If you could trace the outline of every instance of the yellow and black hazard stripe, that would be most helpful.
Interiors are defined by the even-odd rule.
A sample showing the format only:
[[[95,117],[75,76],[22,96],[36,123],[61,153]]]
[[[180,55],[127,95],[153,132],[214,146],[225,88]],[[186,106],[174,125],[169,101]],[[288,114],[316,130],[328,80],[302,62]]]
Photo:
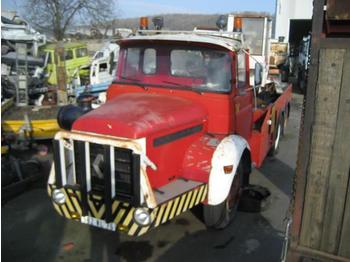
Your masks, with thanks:
[[[170,220],[197,205],[205,200],[207,196],[208,187],[207,184],[203,184],[194,189],[176,197],[158,206],[152,210],[149,209],[152,223],[148,226],[139,226],[133,219],[133,215],[135,208],[128,203],[115,200],[112,203],[112,218],[118,229],[119,229],[131,236],[139,236],[160,225]],[[81,196],[80,191],[70,188],[62,188],[66,198],[65,204],[59,205],[53,202],[54,207],[59,214],[69,219],[78,219],[79,221],[82,215],[81,202]],[[103,220],[105,217],[105,205],[102,197],[97,195],[90,195],[88,197],[88,215]],[[48,185],[48,193],[51,198],[52,190],[56,188],[55,185]]]

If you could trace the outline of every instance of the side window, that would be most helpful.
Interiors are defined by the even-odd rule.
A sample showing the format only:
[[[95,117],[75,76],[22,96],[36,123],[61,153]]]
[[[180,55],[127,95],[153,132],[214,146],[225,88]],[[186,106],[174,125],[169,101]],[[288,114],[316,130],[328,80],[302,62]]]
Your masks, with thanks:
[[[145,74],[155,74],[156,72],[156,50],[154,49],[148,48],[144,50],[143,68],[144,75]]]
[[[108,68],[107,63],[101,63],[99,66],[99,72],[103,72],[107,71]]]
[[[52,58],[52,55],[50,51],[48,51],[41,53],[40,56],[44,61],[44,65],[53,64],[54,62]]]
[[[126,62],[126,68],[125,73],[126,71],[128,76],[129,75],[135,72],[135,73],[139,71],[139,65],[140,49],[138,48],[129,48],[127,49]]]
[[[87,56],[87,48],[80,48],[76,50],[76,57],[78,58],[82,57]]]
[[[65,58],[64,56],[65,60],[69,60],[73,59],[73,50],[65,50]]]
[[[104,53],[100,51],[98,52],[97,52],[93,58],[94,59],[102,58],[104,55]]]
[[[237,56],[237,84],[238,88],[244,88],[246,85],[246,55],[244,52],[240,52]]]
[[[47,60],[47,64],[53,64],[54,63],[52,53],[50,52],[47,53],[48,57]]]

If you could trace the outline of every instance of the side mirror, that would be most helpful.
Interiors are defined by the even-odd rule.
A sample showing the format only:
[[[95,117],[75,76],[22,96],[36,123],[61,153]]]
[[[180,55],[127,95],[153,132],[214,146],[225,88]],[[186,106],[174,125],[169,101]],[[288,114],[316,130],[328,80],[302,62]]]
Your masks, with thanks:
[[[259,63],[255,63],[254,81],[254,83],[255,86],[261,85],[262,81],[262,74],[263,68],[261,64]]]

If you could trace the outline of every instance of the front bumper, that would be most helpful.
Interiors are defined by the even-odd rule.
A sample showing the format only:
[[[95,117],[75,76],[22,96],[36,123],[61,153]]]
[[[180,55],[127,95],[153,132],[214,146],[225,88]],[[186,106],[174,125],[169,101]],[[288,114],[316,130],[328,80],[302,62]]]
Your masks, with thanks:
[[[157,202],[154,192],[148,180],[146,171],[147,165],[156,170],[156,166],[146,157],[145,139],[135,140],[126,140],[89,134],[69,132],[62,132],[56,134],[54,142],[54,164],[48,180],[48,193],[51,198],[53,190],[60,189],[64,194],[65,201],[62,205],[52,201],[57,212],[64,217],[103,228],[121,231],[132,236],[139,236],[193,207],[207,199],[207,185],[199,183],[192,188],[164,202]],[[141,207],[150,214],[151,222],[148,226],[142,226],[136,223],[133,218],[135,209]],[[99,183],[96,179],[99,174],[104,178]],[[126,183],[127,189],[118,186]]]
[[[152,223],[148,226],[142,226],[136,223],[133,218],[135,207],[128,203],[115,200],[113,200],[111,205],[112,215],[111,223],[114,223],[116,230],[127,234],[131,236],[139,236],[160,225],[170,220],[204,201],[206,199],[208,187],[207,184],[202,184],[196,188],[183,194],[152,209],[147,209],[150,214]],[[59,205],[52,201],[54,207],[59,214],[65,218],[80,221],[83,215],[81,205],[81,192],[77,189],[64,187],[60,189],[65,193],[66,200],[64,204]],[[106,205],[103,197],[95,194],[88,194],[88,211],[86,215],[101,220],[105,220],[106,212]],[[53,191],[57,186],[50,184],[48,186],[48,194],[51,197]]]

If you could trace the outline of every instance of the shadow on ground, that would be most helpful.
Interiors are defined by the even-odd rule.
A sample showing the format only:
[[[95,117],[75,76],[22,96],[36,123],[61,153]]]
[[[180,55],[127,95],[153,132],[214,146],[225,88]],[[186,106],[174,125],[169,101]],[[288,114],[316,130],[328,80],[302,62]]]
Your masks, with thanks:
[[[292,184],[295,172],[295,170],[293,169],[288,165],[279,159],[274,157],[270,157],[272,158],[267,159],[263,165],[259,170],[260,173],[280,190],[287,196],[291,196],[292,188]]]
[[[161,256],[154,261],[238,261],[242,262],[247,261],[279,261],[279,256],[280,252],[276,252],[276,250],[282,250],[282,244],[283,234],[275,230],[265,218],[259,214],[245,213],[239,212],[236,218],[226,230],[203,230],[191,233],[185,230],[184,235]]]
[[[61,246],[61,242],[64,232],[65,220],[58,215],[56,215],[44,190],[33,190],[16,198],[15,201],[9,201],[6,205],[2,207],[1,224],[1,233],[2,241],[1,245],[2,251],[2,261],[56,261],[57,255]]]

